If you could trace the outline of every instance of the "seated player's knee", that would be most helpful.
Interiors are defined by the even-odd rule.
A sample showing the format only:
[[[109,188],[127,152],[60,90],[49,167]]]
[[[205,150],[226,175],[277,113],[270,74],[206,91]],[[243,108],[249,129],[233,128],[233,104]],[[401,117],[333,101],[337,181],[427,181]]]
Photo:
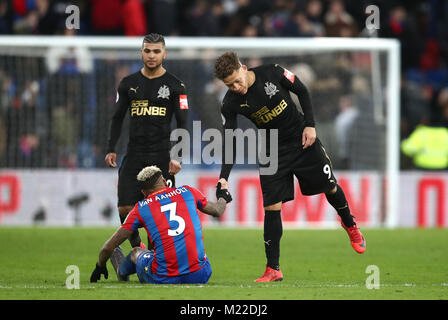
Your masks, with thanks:
[[[146,250],[139,247],[134,247],[131,252],[131,260],[135,265],[137,262],[137,260],[140,255]]]

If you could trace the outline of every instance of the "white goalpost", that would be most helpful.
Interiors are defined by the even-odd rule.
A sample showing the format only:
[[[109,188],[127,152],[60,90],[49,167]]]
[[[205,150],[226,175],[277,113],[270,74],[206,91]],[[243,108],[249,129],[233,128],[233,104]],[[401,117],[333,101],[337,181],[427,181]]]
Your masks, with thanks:
[[[219,102],[223,89],[213,81],[212,67],[215,58],[224,51],[236,51],[248,64],[263,63],[277,63],[289,68],[301,78],[301,70],[312,95],[318,135],[329,150],[330,156],[336,158],[341,142],[335,141],[334,124],[336,118],[340,113],[338,103],[340,96],[349,95],[358,98],[358,119],[365,118],[355,123],[356,130],[348,133],[350,140],[348,166],[339,168],[336,160],[336,170],[379,172],[384,179],[384,190],[378,191],[384,218],[379,225],[391,228],[397,227],[399,214],[400,100],[400,46],[398,40],[375,38],[246,38],[166,37],[168,69],[185,81],[192,101],[192,112],[210,128],[217,124],[213,113],[203,111],[204,106]],[[60,168],[71,161],[70,154],[76,152],[81,168],[95,168],[94,159],[90,151],[104,145],[107,133],[107,115],[111,112],[107,105],[113,97],[117,79],[139,66],[142,37],[118,37],[0,36],[0,81],[13,83],[12,89],[17,90],[18,101],[32,101],[37,107],[31,117],[37,117],[35,134],[40,136],[39,149],[34,158],[24,158],[23,153],[14,149],[11,143],[6,148],[4,159],[0,159],[6,168]],[[4,125],[15,134],[27,135],[27,125],[23,119],[4,112]],[[59,89],[62,79],[57,77],[54,68],[63,68],[68,84]],[[35,114],[50,104],[54,104],[50,111],[43,111],[40,117]],[[53,59],[60,59],[53,67],[49,67]],[[58,48],[77,48],[80,50],[58,50]],[[72,66],[67,60],[78,60]],[[82,78],[73,77],[78,71]],[[51,120],[40,120],[49,115]],[[81,104],[83,109],[75,111]]]

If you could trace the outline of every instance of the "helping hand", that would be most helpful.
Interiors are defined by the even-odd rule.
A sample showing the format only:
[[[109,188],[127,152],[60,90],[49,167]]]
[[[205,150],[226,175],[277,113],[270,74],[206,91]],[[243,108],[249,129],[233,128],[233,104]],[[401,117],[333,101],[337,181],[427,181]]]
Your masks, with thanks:
[[[232,201],[232,197],[228,190],[228,184],[226,180],[222,178],[218,181],[217,185],[216,196],[216,197],[219,201],[219,198],[222,198],[228,203]]]

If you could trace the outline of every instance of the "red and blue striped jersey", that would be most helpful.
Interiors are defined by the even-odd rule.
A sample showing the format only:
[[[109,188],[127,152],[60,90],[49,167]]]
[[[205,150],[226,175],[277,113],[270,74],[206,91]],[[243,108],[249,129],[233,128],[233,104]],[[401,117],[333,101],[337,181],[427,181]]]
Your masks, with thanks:
[[[134,231],[141,227],[145,228],[150,241],[154,248],[154,259],[151,268],[152,272],[160,276],[178,276],[197,271],[206,263],[207,259],[204,248],[201,224],[197,210],[206,206],[207,200],[201,192],[189,186],[182,186],[177,188],[164,188],[150,195],[145,199],[137,203],[121,227],[130,231]]]

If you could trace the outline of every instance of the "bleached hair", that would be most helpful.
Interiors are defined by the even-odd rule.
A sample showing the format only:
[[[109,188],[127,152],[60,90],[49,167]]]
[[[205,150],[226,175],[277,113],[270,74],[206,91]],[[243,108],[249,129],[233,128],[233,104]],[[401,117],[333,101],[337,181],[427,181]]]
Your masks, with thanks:
[[[156,166],[149,166],[141,170],[137,176],[138,183],[139,183],[142,189],[147,190],[153,189],[153,188],[161,178],[162,176],[162,171]]]
[[[161,174],[161,169],[156,166],[149,166],[142,169],[137,176],[137,180],[142,182],[150,180],[153,176],[160,172]]]

